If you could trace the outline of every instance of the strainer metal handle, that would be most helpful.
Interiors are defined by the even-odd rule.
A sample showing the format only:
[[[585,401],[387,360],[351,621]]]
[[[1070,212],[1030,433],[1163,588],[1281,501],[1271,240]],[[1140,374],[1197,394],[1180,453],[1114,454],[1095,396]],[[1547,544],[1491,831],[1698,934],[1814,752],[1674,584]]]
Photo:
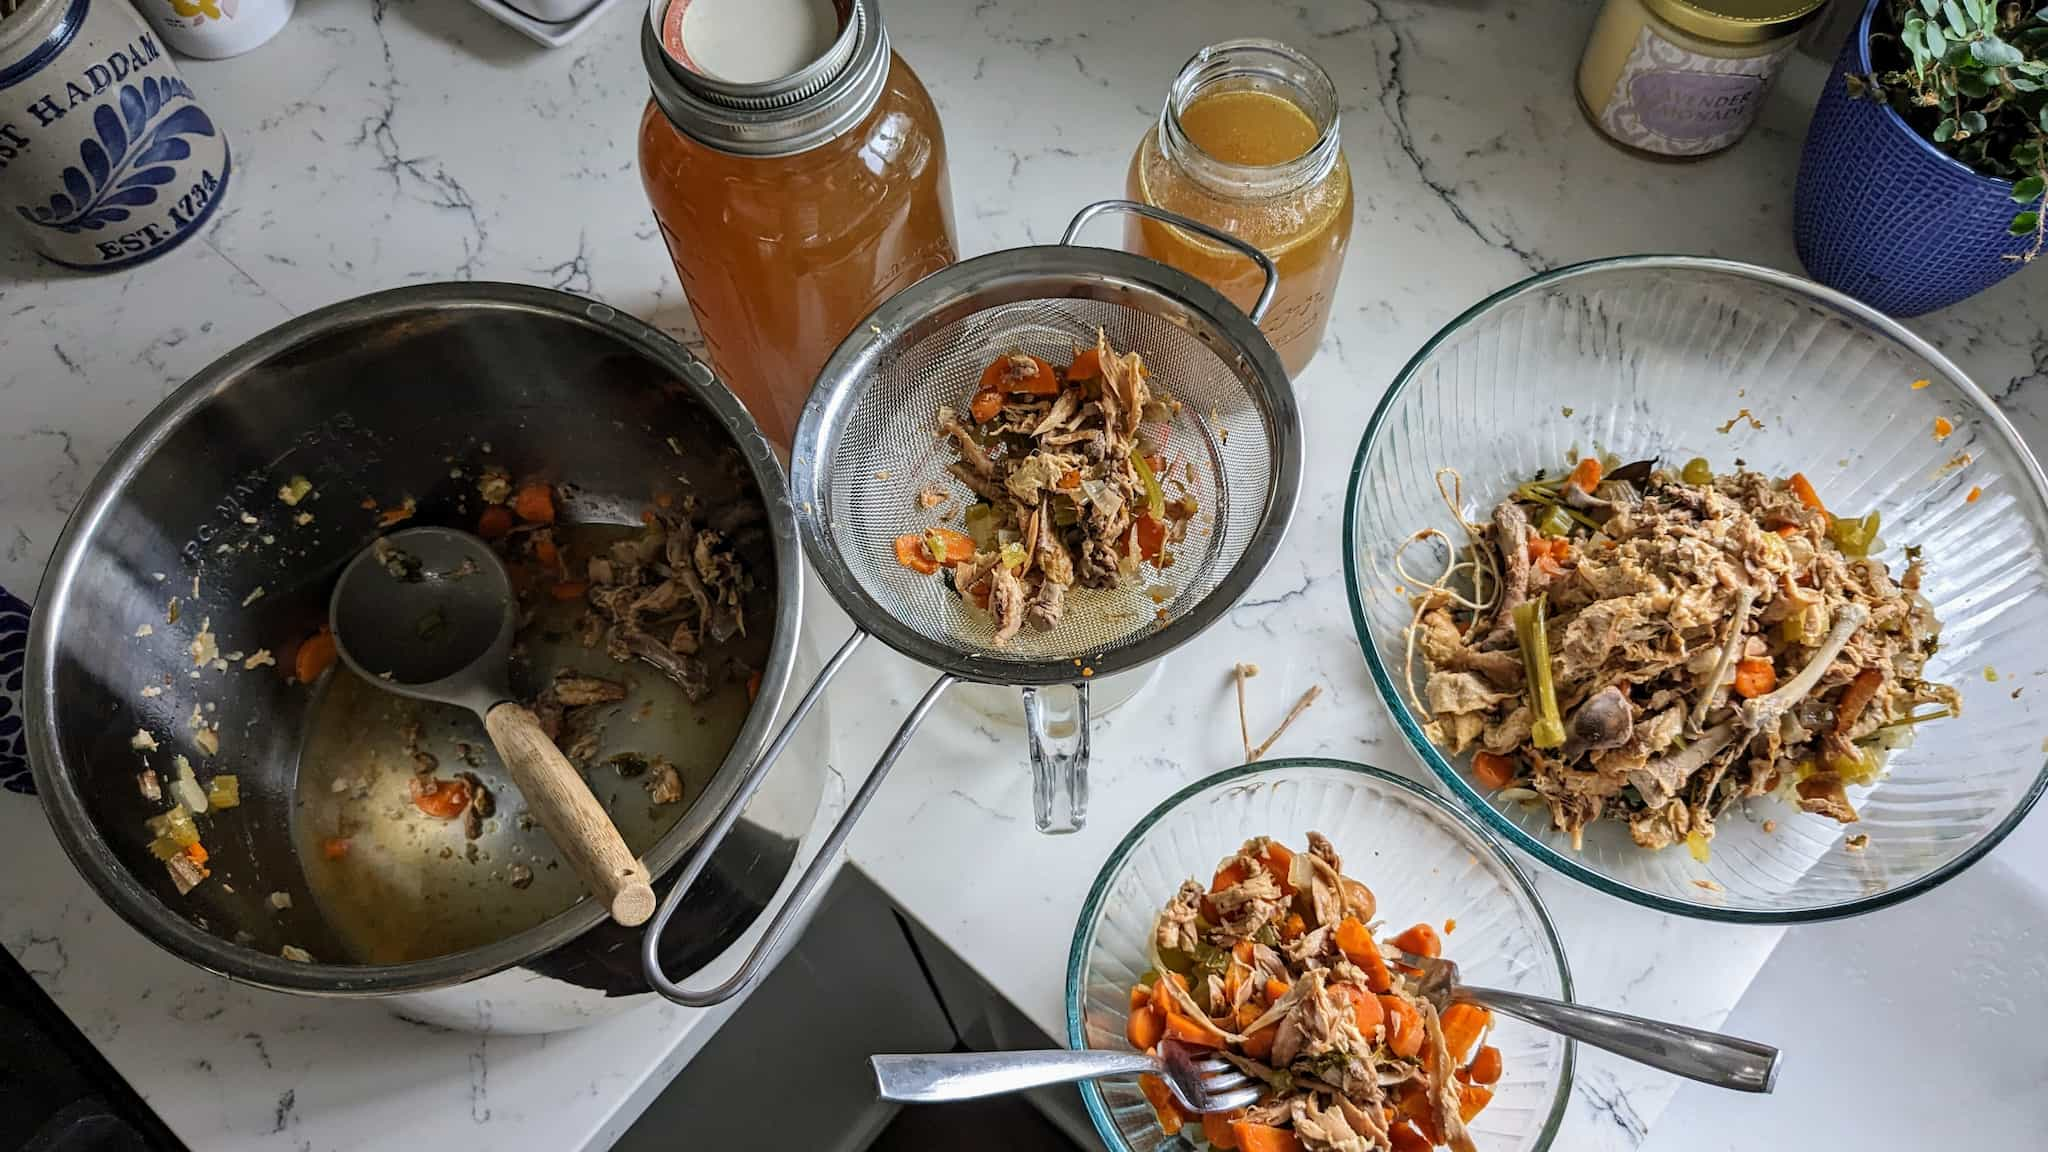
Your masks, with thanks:
[[[687,857],[643,937],[643,972],[653,990],[669,1000],[690,1007],[709,1007],[733,998],[755,982],[841,849],[864,810],[926,716],[958,678],[950,674],[940,675],[910,712],[755,944],[732,976],[707,990],[686,989],[670,979],[662,967],[659,944],[667,923],[712,856],[831,681],[870,634],[856,629],[825,665],[755,765],[750,770]]]
[[[1279,272],[1274,261],[1256,246],[1223,230],[1176,213],[1139,202],[1127,200],[1104,200],[1087,205],[1076,214],[1063,234],[1060,244],[1073,245],[1079,232],[1097,216],[1112,212],[1126,212],[1194,232],[1243,254],[1257,265],[1263,275],[1263,285],[1253,307],[1246,313],[1255,324],[1262,321],[1277,291]]]

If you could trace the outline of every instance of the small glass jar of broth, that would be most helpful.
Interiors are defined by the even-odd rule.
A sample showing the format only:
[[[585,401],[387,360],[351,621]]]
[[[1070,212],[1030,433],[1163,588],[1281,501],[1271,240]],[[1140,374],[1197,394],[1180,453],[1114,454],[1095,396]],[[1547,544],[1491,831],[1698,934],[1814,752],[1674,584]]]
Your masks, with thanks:
[[[1171,86],[1157,123],[1142,140],[1129,168],[1129,197],[1218,227],[1257,246],[1277,263],[1280,278],[1276,297],[1261,326],[1290,374],[1297,377],[1313,357],[1325,330],[1352,225],[1352,181],[1341,147],[1337,93],[1325,70],[1301,53],[1277,41],[1241,38],[1201,49],[1182,69]],[[1249,310],[1262,284],[1261,271],[1239,254],[1178,228],[1133,215],[1126,227],[1125,248],[1177,268],[1217,288],[1241,307]]]

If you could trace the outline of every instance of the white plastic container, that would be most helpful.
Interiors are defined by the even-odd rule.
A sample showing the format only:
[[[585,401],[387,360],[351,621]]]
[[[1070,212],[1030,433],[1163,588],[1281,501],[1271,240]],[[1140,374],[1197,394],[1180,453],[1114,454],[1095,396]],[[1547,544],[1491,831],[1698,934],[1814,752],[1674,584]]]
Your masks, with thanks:
[[[157,29],[171,50],[185,56],[206,59],[226,58],[245,53],[266,42],[285,26],[294,10],[295,0],[132,0],[141,14]]]

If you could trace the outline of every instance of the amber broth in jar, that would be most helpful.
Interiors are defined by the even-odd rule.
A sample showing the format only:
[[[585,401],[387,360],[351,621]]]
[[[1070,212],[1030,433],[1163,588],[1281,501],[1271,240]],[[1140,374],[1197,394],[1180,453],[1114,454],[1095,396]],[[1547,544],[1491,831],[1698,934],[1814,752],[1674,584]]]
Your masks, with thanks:
[[[649,101],[639,129],[639,156],[645,191],[703,337],[710,363],[774,442],[787,448],[817,372],[844,336],[885,298],[956,259],[942,131],[934,105],[915,72],[890,52],[881,92],[866,115],[829,138],[775,154],[743,154],[733,145],[718,148],[680,129],[657,101]]]
[[[1274,303],[1261,325],[1292,376],[1309,364],[1322,338],[1352,225],[1352,193],[1348,168],[1335,142],[1334,91],[1322,123],[1283,85],[1226,77],[1206,82],[1197,73],[1244,49],[1266,52],[1271,42],[1243,42],[1209,48],[1182,72],[1159,123],[1147,134],[1132,161],[1128,181],[1131,198],[1218,226],[1264,250],[1278,265],[1280,280]],[[1216,287],[1241,307],[1250,308],[1262,284],[1259,270],[1235,252],[1174,227],[1134,216],[1126,226],[1126,248],[1182,270]],[[1304,58],[1285,50],[1299,61],[1328,87],[1328,78]]]

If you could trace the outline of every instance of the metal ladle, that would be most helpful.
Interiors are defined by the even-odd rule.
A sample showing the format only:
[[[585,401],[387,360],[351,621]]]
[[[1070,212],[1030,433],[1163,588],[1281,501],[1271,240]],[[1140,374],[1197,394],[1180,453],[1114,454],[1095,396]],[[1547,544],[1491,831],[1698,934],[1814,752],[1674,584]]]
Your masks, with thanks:
[[[366,681],[407,697],[462,706],[477,714],[524,800],[592,894],[621,926],[637,926],[651,917],[657,903],[645,871],[581,776],[544,731],[536,715],[510,695],[507,667],[516,626],[516,602],[504,564],[484,541],[463,531],[423,526],[386,535],[355,557],[344,570],[330,600],[330,622],[339,658]]]

